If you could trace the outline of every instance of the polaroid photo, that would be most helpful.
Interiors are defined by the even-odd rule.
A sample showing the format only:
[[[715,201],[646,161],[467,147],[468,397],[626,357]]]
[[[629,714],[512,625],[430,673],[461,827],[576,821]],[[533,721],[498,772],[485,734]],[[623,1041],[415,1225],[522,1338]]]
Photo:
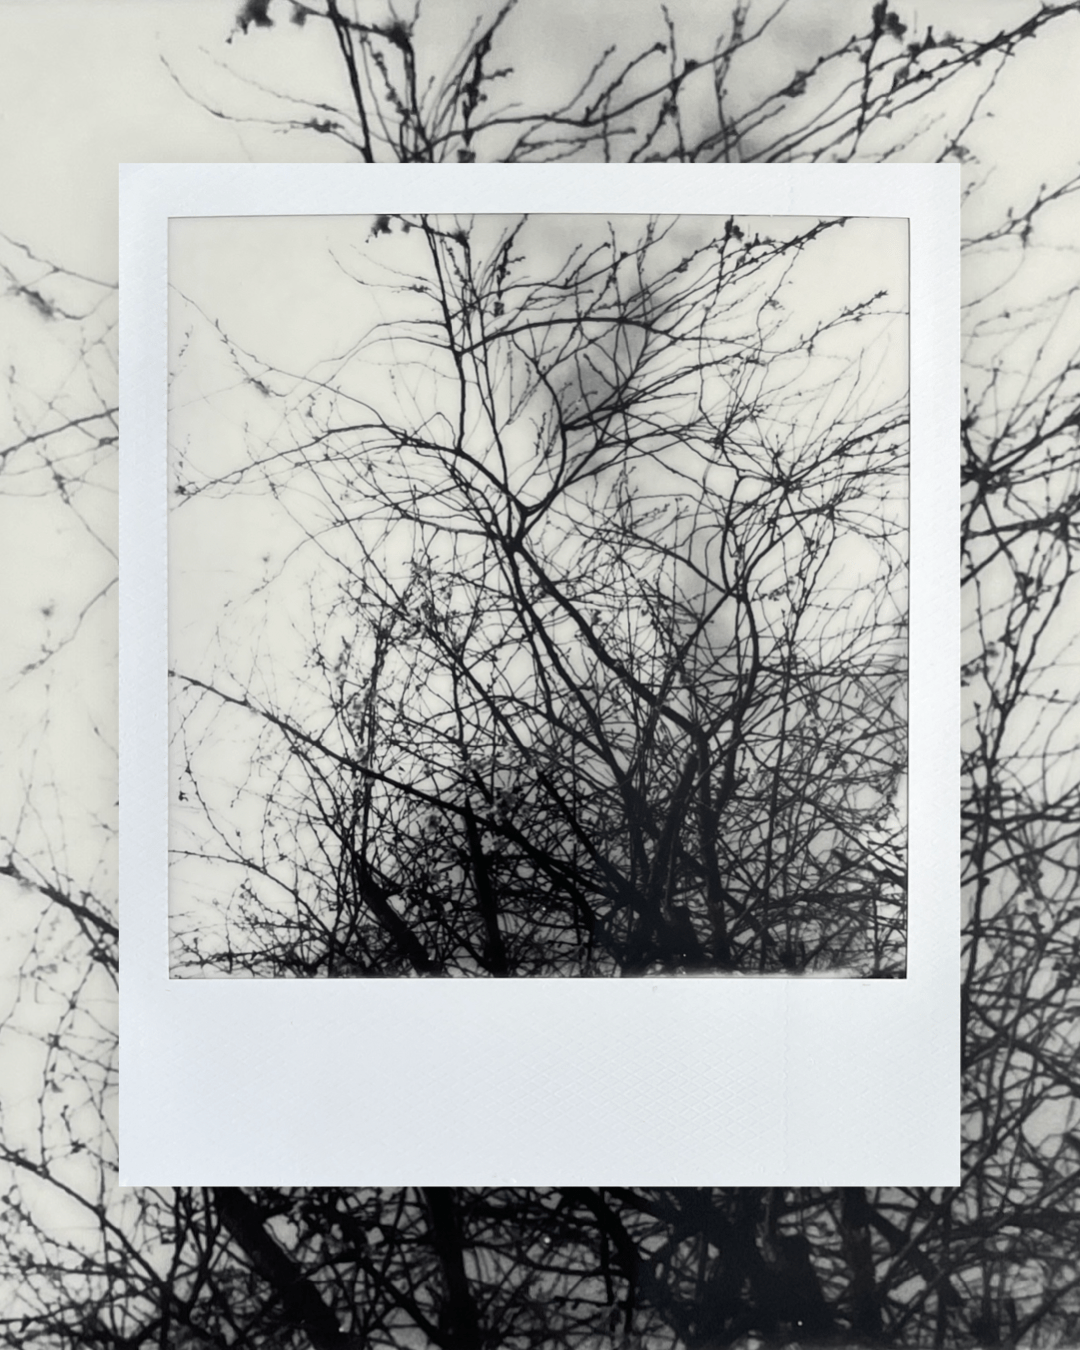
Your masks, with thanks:
[[[959,407],[959,174],[956,166],[345,166],[125,165],[121,170],[122,619],[121,634],[122,1183],[127,1184],[605,1183],[756,1184],[954,1184],[958,1178],[958,495],[952,443]]]

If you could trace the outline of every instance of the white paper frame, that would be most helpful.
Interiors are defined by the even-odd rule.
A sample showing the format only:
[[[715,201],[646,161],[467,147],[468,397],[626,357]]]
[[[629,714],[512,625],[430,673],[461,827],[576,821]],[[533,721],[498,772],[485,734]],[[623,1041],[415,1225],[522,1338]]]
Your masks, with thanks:
[[[950,1185],[959,1182],[959,558],[955,432],[959,415],[959,169],[954,166],[521,166],[121,165],[121,664],[122,1184],[503,1184]],[[907,216],[911,243],[911,530],[910,922],[907,980],[778,979],[289,981],[169,980],[167,947],[166,404],[167,227],[174,216],[513,212],[562,212]]]

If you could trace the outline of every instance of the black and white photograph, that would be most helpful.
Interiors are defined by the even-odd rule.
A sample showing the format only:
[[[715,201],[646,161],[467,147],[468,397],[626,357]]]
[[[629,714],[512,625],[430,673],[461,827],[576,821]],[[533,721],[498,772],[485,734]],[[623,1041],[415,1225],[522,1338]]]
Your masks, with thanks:
[[[1075,0],[0,0],[0,1345],[47,1348],[764,1350],[767,1346],[1066,1349],[1080,1343],[1080,814],[1076,557],[1080,500],[1080,5]],[[961,1095],[957,1103],[957,1185],[898,1184],[889,1170],[814,1185],[678,1185],[664,1176],[547,1186],[119,1184],[117,461],[121,419],[117,338],[117,164],[156,163],[958,164],[962,175],[962,405],[947,432],[963,498]],[[193,426],[170,437],[169,547],[201,530],[205,606],[177,595],[171,970],[177,976],[408,975],[407,932],[448,974],[495,974],[484,960],[548,963],[545,974],[640,958],[684,988],[703,956],[721,971],[709,913],[697,802],[670,811],[695,738],[626,681],[673,670],[662,704],[693,725],[747,691],[739,661],[754,603],[739,595],[702,627],[685,673],[672,663],[722,572],[764,588],[767,568],[721,547],[752,514],[795,538],[895,560],[889,591],[845,590],[864,610],[826,609],[826,593],[805,591],[816,626],[757,596],[769,637],[770,699],[778,678],[799,675],[798,711],[779,731],[781,700],[767,705],[763,667],[739,733],[743,793],[724,824],[754,846],[721,879],[733,900],[769,897],[760,930],[725,899],[727,957],[780,998],[871,959],[875,905],[899,926],[904,872],[903,781],[874,833],[859,777],[902,773],[903,753],[860,744],[847,769],[813,781],[808,772],[847,739],[828,697],[805,705],[811,657],[868,691],[827,642],[881,654],[906,604],[903,475],[888,480],[888,534],[864,551],[851,516],[862,482],[839,501],[835,535],[798,485],[767,487],[768,461],[738,519],[682,478],[702,427],[769,390],[752,437],[745,423],[729,449],[826,445],[813,409],[885,419],[890,399],[872,362],[904,322],[895,295],[831,328],[811,355],[793,339],[829,307],[805,284],[771,295],[772,273],[828,249],[855,223],[829,227],[785,259],[776,223],[657,217],[655,252],[639,234],[574,238],[575,225],[513,252],[515,305],[498,317],[520,323],[530,293],[572,315],[567,356],[540,345],[467,346],[467,334],[501,332],[493,313],[503,221],[429,220],[437,248],[425,255],[420,218],[358,217],[339,237],[305,240],[303,266],[334,269],[328,286],[349,310],[313,344],[308,285],[277,299],[259,326],[258,297],[177,275],[170,410]],[[773,241],[755,289],[748,269],[731,331],[768,360],[742,392],[698,407],[665,357],[663,319],[690,322],[678,292],[717,264],[692,233]],[[573,818],[600,857],[630,869],[631,834],[651,867],[673,821],[658,898],[637,956],[594,892],[592,939],[564,871],[575,858],[589,877],[599,864],[561,822]],[[597,593],[580,619],[524,575],[530,610],[504,608],[513,512],[563,490],[529,553],[556,588],[572,581]],[[487,408],[507,427],[507,473],[488,425],[484,479],[453,480],[455,352],[491,385],[471,385],[470,434]],[[624,334],[602,292],[558,283],[591,249],[627,250],[611,285],[644,323]],[[637,460],[572,477],[592,435],[663,444],[656,484]],[[540,682],[555,678],[551,653],[495,660],[491,644],[548,633],[571,678],[548,720]],[[841,840],[782,834],[844,794],[861,832]],[[358,850],[348,773],[402,851]],[[639,815],[604,758],[648,749],[649,794]],[[528,870],[557,873],[561,913],[521,921]],[[300,263],[292,248],[232,261],[262,285]],[[511,923],[490,943],[478,889],[493,873]],[[752,747],[787,795],[758,816]],[[390,391],[384,341],[410,345],[408,380]],[[423,363],[417,352],[438,294],[454,303]],[[590,572],[566,555],[570,526],[590,525]],[[471,550],[449,548],[451,523],[490,522]],[[613,594],[599,594],[603,574],[640,597],[633,625]],[[383,513],[376,528],[356,457],[370,459]],[[831,944],[811,896],[829,872]],[[703,342],[723,346],[718,300],[701,320]],[[428,791],[440,834],[398,783]],[[541,731],[567,758],[528,763]],[[577,319],[576,297],[601,307],[596,334]],[[880,288],[857,271],[839,270],[843,291]],[[373,687],[376,630],[394,625]],[[452,739],[456,687],[470,751]],[[600,736],[580,699],[605,699]],[[776,563],[776,586],[815,581]],[[335,889],[351,858],[373,870]],[[825,357],[843,365],[827,403]],[[709,755],[722,755],[732,730],[719,727]]]
[[[172,961],[175,974],[310,977],[724,974],[902,976],[905,971],[908,471],[907,221],[900,219],[569,215],[176,218],[170,223],[169,557]]]

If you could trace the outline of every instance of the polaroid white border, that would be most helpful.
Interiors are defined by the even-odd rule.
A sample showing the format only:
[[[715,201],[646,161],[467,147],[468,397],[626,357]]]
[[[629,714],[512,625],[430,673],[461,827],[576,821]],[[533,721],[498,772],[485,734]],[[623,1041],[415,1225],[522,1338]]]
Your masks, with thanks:
[[[959,1182],[959,500],[955,437],[959,414],[959,169],[954,166],[357,166],[121,165],[121,918],[121,1184],[129,1185],[260,1184],[503,1184],[950,1185]],[[170,217],[445,212],[552,212],[904,216],[911,222],[911,533],[910,914],[908,979],[251,981],[169,979],[167,950],[166,405],[167,230]]]

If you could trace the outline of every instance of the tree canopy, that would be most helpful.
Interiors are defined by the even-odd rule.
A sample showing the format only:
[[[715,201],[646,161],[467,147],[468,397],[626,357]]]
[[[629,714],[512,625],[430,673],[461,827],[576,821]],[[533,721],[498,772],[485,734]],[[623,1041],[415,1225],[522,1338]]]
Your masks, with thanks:
[[[846,968],[857,974],[900,974],[904,967],[906,699],[906,233],[903,221],[534,218],[381,218],[332,226],[332,248],[361,324],[341,355],[318,322],[304,346],[287,320],[304,375],[245,352],[216,316],[222,281],[182,262],[191,231],[220,235],[216,220],[173,231],[174,270],[200,290],[174,316],[172,589],[190,618],[174,641],[178,733],[173,752],[179,861],[171,880],[181,969],[299,974],[384,973],[589,974]],[[239,294],[252,285],[241,256],[320,246],[318,217],[276,242],[268,221],[229,225]],[[215,535],[219,570],[238,581],[218,603],[207,602],[206,557]],[[304,283],[283,265],[282,296]]]
[[[2,818],[4,895],[16,915],[3,1027],[3,1340],[13,1346],[461,1345],[570,1342],[695,1346],[809,1343],[1057,1346],[1076,1342],[1080,1320],[1076,1128],[1077,812],[1074,565],[1077,471],[1075,168],[1053,157],[1071,127],[1072,85],[1056,87],[1055,136],[1038,132],[1049,56],[1076,48],[1077,5],[1022,3],[922,11],[879,3],[842,6],[839,37],[811,4],[738,5],[712,16],[704,40],[642,8],[580,51],[597,72],[578,96],[562,87],[558,61],[536,66],[506,45],[529,0],[486,16],[458,50],[431,11],[371,19],[365,7],[268,2],[222,24],[220,51],[169,50],[169,70],[226,124],[283,133],[290,153],[429,159],[574,158],[802,161],[958,158],[965,166],[964,408],[959,433],[965,509],[964,1016],[963,1178],[957,1188],[847,1187],[674,1190],[647,1187],[474,1191],[284,1188],[121,1190],[115,1185],[115,888],[109,711],[89,701],[81,676],[88,662],[113,658],[107,620],[110,478],[117,407],[111,287],[39,258],[33,243],[3,242],[6,377],[0,449],[7,520],[48,511],[47,543],[63,528],[68,600],[52,605],[46,550],[38,546],[12,611],[4,690],[23,730],[11,738]],[[101,760],[67,753],[73,743],[100,747]]]

